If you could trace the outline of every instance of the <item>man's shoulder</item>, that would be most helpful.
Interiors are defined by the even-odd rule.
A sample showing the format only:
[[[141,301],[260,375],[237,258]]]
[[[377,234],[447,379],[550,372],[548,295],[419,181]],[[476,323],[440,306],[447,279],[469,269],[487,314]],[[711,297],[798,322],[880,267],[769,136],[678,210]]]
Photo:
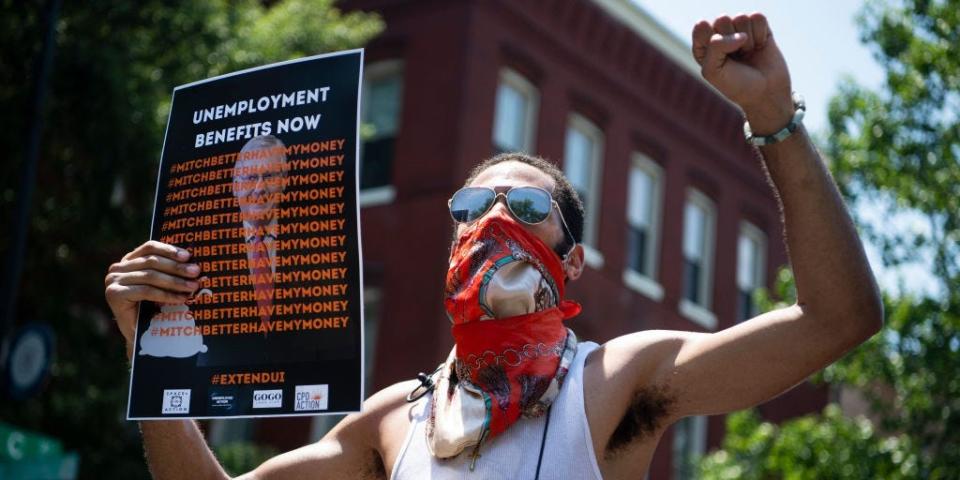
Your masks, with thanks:
[[[681,345],[695,333],[665,330],[647,330],[614,338],[593,350],[584,362],[584,402],[595,450],[602,464],[635,457],[642,463],[648,461],[663,429],[672,422],[676,395],[669,384],[663,382],[661,373],[675,361]]]
[[[406,401],[408,394],[420,384],[417,380],[409,380],[396,383],[376,392],[364,401],[361,411],[348,417],[346,424],[351,426],[353,430],[370,433],[381,431],[383,426],[396,426],[409,420],[408,411],[415,405]]]
[[[401,425],[406,419],[406,394],[419,383],[415,380],[395,384],[377,392],[364,402],[361,412],[350,414],[333,428],[322,440],[283,454],[268,461],[254,472],[251,478],[386,478],[399,453],[407,430]]]
[[[363,411],[372,414],[381,414],[392,411],[398,408],[409,404],[406,399],[408,394],[416,388],[420,383],[415,379],[398,382],[382,389],[372,395],[364,402]]]
[[[585,398],[589,410],[593,405],[595,414],[592,419],[602,425],[603,438],[608,438],[625,415],[636,409],[638,401],[642,403],[654,398],[664,405],[671,403],[677,394],[668,380],[682,346],[691,339],[705,334],[693,332],[666,330],[646,330],[614,338],[598,347],[585,359],[584,372]],[[668,409],[661,409],[659,417],[667,417]]]
[[[616,337],[600,345],[586,358],[586,369],[604,364],[608,366],[624,366],[630,363],[634,368],[642,366],[654,367],[667,357],[674,354],[684,342],[693,336],[702,335],[701,333],[673,330],[645,330]]]
[[[406,436],[415,404],[407,402],[407,395],[420,383],[416,379],[394,384],[375,393],[364,402],[361,412],[348,416],[338,427],[337,437],[343,440],[348,439],[355,443],[363,444],[377,451],[384,465],[392,465]]]

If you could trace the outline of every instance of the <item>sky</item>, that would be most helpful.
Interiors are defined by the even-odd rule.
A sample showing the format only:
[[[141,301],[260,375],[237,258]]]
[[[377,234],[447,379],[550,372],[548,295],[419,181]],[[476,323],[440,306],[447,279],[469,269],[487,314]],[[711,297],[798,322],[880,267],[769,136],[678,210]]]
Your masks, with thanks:
[[[777,43],[783,53],[790,71],[793,89],[805,97],[807,108],[804,123],[813,134],[825,135],[827,130],[827,105],[842,78],[848,75],[867,88],[879,88],[883,82],[883,71],[873,58],[870,49],[860,42],[855,17],[865,2],[852,0],[811,0],[804,2],[741,0],[631,0],[649,13],[688,46],[693,25],[703,18],[710,21],[721,15],[760,12],[766,16]],[[866,242],[865,249],[881,287],[889,291],[937,294],[937,286],[926,264],[912,264],[896,269],[887,269],[882,266],[877,248]],[[884,222],[897,228],[905,228],[929,232],[922,218],[914,215],[899,215],[890,220],[877,205],[863,204],[854,206],[859,217],[874,225]]]
[[[822,132],[826,126],[827,104],[844,74],[852,76],[862,85],[875,88],[881,85],[884,73],[873,59],[870,50],[859,41],[859,32],[853,20],[864,2],[849,0],[813,0],[804,2],[742,0],[633,0],[689,46],[692,26],[703,18],[709,21],[724,14],[735,15],[742,13],[760,12],[765,15],[788,64],[794,90],[803,95],[808,107],[804,122],[811,132]]]

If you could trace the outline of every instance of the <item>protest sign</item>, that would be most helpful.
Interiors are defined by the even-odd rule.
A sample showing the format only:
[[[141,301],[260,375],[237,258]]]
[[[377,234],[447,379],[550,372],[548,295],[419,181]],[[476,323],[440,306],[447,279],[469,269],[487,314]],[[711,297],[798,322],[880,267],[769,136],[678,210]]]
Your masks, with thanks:
[[[180,86],[174,90],[161,159],[151,238],[188,250],[201,271],[200,289],[187,303],[158,305],[143,301],[138,320],[127,419],[148,419],[307,415],[359,411],[362,398],[362,281],[357,184],[358,121],[363,51],[353,50],[269,65]]]

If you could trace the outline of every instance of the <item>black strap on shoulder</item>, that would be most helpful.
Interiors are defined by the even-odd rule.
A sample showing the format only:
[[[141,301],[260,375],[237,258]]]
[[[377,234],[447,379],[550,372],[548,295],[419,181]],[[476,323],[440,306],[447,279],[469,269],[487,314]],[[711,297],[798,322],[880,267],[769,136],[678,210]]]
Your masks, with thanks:
[[[552,409],[552,404],[547,411],[540,448],[537,465],[536,469],[535,480],[539,480],[540,476],[540,471],[545,447],[545,443],[549,426]]]

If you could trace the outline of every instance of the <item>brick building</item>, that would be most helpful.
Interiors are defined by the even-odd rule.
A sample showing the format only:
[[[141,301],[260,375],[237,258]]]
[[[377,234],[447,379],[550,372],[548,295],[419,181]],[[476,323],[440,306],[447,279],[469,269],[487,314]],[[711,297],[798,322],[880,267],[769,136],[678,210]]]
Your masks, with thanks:
[[[628,0],[346,0],[340,8],[376,11],[385,19],[387,30],[367,47],[363,113],[366,137],[362,151],[362,224],[365,277],[368,393],[431,369],[447,355],[453,343],[440,300],[452,228],[445,202],[462,184],[468,170],[479,161],[499,151],[526,151],[560,164],[585,200],[587,266],[581,279],[571,284],[567,296],[583,303],[585,313],[568,323],[581,338],[602,342],[619,335],[646,329],[714,330],[726,328],[757,313],[750,294],[757,286],[767,286],[786,259],[776,202],[753,151],[743,142],[741,118],[737,110],[702,81],[686,45]],[[725,420],[719,416],[683,419],[664,435],[650,470],[650,478],[685,478],[684,459],[721,444]],[[320,418],[212,422],[211,439],[214,444],[238,438],[251,438],[289,450],[321,436],[336,419]],[[828,391],[805,384],[760,408],[767,418],[778,420],[823,408]]]

